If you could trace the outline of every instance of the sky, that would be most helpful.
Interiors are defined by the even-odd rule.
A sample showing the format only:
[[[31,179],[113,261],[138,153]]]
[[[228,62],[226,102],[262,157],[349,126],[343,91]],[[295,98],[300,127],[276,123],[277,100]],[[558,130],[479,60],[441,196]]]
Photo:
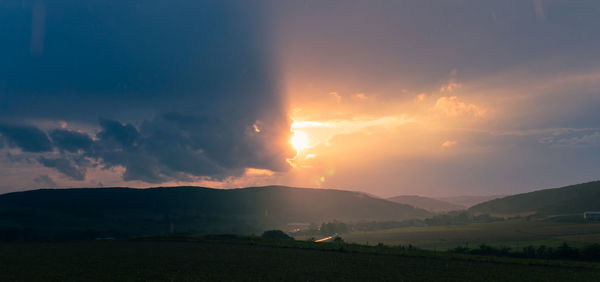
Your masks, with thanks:
[[[599,179],[600,167],[600,45],[600,1],[274,1],[72,1],[7,0],[0,4],[0,193],[40,188],[121,186],[136,187],[188,185],[228,188],[271,184],[361,191],[383,197],[409,194],[429,196],[475,195],[506,195],[585,182]]]

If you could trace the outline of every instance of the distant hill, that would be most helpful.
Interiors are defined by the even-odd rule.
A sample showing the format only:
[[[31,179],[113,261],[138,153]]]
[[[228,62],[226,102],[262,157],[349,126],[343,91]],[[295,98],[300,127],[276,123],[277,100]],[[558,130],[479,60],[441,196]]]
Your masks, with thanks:
[[[495,214],[513,214],[534,212],[544,214],[557,214],[582,213],[585,211],[600,210],[600,181],[586,183],[568,186],[560,188],[547,189],[505,197],[482,203],[471,207],[468,211]]]
[[[508,195],[491,195],[481,196],[461,195],[463,196],[443,197],[436,197],[435,199],[447,202],[458,205],[463,206],[468,208],[475,205],[495,199],[505,197]]]
[[[236,189],[216,189],[196,187],[178,187],[142,189],[116,188],[45,189],[11,193],[0,195],[0,237],[2,230],[26,230],[47,236],[78,236],[86,232],[91,236],[110,234],[117,236],[133,236],[172,233],[201,233],[205,232],[242,233],[261,232],[265,229],[285,225],[291,222],[318,222],[336,220],[400,220],[429,217],[431,213],[427,211],[381,199],[375,198],[362,193],[338,190],[312,189],[272,186]]]
[[[427,210],[434,212],[444,212],[456,210],[462,210],[467,208],[465,206],[453,204],[445,201],[420,196],[412,195],[403,195],[390,198],[388,200],[403,204],[404,204]]]

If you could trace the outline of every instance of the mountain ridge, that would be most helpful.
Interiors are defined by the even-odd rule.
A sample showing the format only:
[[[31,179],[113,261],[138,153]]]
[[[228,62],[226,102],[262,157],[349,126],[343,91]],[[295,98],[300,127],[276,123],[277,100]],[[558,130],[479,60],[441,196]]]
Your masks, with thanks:
[[[594,181],[555,188],[543,189],[530,192],[513,195],[481,203],[470,208],[469,211],[479,213],[508,214],[533,213],[548,214],[567,214],[580,213],[590,210],[600,210],[600,181]]]
[[[421,196],[415,195],[401,195],[393,197],[387,199],[398,203],[410,205],[419,208],[427,210],[434,212],[446,212],[456,210],[462,210],[467,208],[465,206],[459,205],[444,201],[428,197]]]
[[[167,232],[201,233],[214,232],[243,233],[260,232],[266,228],[284,226],[291,222],[310,222],[317,223],[336,220],[351,221],[372,221],[401,220],[427,217],[432,214],[428,211],[370,196],[364,193],[344,190],[304,188],[281,186],[269,186],[223,189],[189,186],[155,187],[145,189],[121,187],[93,188],[41,189],[9,193],[0,195],[0,228],[30,228],[39,233],[54,234],[75,230],[98,230],[104,232],[111,230],[131,235],[161,234]]]

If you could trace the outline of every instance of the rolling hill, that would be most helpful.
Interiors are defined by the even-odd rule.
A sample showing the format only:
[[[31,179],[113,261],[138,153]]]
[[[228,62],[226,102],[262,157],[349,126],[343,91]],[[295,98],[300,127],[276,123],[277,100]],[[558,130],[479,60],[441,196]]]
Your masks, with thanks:
[[[540,214],[568,214],[581,213],[592,210],[600,210],[600,181],[586,183],[551,189],[547,189],[515,195],[493,200],[476,205],[470,208],[469,211],[477,213],[504,214],[539,213]]]
[[[388,200],[395,202],[412,206],[434,212],[446,212],[456,210],[462,210],[467,208],[465,206],[453,204],[445,201],[414,195],[403,195],[389,198]]]
[[[457,205],[463,206],[467,208],[471,207],[480,203],[486,202],[495,199],[505,197],[508,195],[488,195],[482,196],[464,195],[459,196],[445,197],[435,197],[435,199],[450,203]]]
[[[178,187],[142,189],[116,188],[45,189],[11,193],[0,195],[0,230],[27,230],[43,236],[78,236],[86,232],[93,236],[108,234],[112,236],[134,236],[171,233],[207,233],[212,232],[235,233],[257,233],[269,228],[287,225],[292,222],[312,222],[317,223],[334,220],[401,220],[427,217],[432,213],[414,207],[372,197],[362,193],[338,190],[296,188],[279,186],[269,186],[237,189],[216,189],[196,187]]]

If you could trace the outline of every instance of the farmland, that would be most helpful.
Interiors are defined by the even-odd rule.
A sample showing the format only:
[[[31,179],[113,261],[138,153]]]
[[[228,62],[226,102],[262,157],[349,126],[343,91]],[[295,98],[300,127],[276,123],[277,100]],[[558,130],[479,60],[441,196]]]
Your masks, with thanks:
[[[255,237],[227,237],[223,239],[178,239],[130,241],[35,242],[0,243],[0,281],[103,281],[116,280],[139,281],[251,280],[270,281],[322,281],[341,280],[350,281],[367,280],[371,281],[394,280],[447,281],[537,281],[560,280],[599,281],[598,271],[600,267],[597,263],[550,261],[471,256],[427,251],[394,249],[362,246],[350,244],[316,243],[289,240],[285,241],[265,240]]]
[[[581,246],[597,242],[600,237],[600,222],[563,222],[548,220],[539,220],[513,219],[504,221],[485,223],[478,223],[459,225],[412,227],[404,227],[385,230],[353,232],[342,236],[346,241],[364,244],[376,244],[380,242],[389,245],[404,245],[411,244],[418,247],[430,249],[447,249],[462,245],[475,246],[482,243],[515,248],[521,248],[528,245],[539,245],[556,246],[565,242],[575,246]]]

